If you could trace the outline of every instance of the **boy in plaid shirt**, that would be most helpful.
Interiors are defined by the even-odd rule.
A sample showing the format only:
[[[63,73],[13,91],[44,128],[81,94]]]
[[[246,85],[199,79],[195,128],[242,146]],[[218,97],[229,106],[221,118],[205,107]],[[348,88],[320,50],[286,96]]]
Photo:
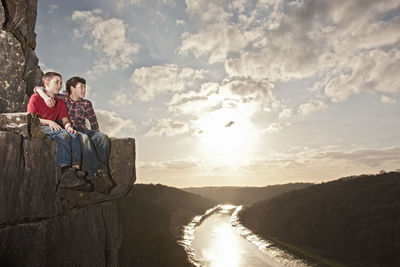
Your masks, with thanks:
[[[32,95],[27,106],[27,110],[30,114],[34,114],[38,115],[41,126],[40,127],[43,132],[51,139],[57,143],[56,161],[56,165],[61,168],[62,176],[59,185],[60,188],[66,188],[76,190],[81,190],[85,191],[90,190],[90,185],[84,180],[80,174],[81,150],[80,142],[75,130],[68,119],[67,109],[65,103],[60,99],[56,97],[61,88],[62,78],[60,74],[55,72],[47,72],[43,77],[43,82],[46,88],[41,90],[53,104],[51,108],[47,106],[43,99],[38,96],[40,95]]]
[[[100,132],[96,116],[91,102],[84,98],[86,91],[86,80],[80,77],[71,77],[66,83],[66,93],[57,95],[65,102],[67,108],[70,121],[73,126],[81,138],[83,159],[85,160],[89,168],[89,175],[88,180],[93,184],[96,191],[106,194],[108,194],[115,185],[109,174],[109,168],[108,164],[110,152],[110,141],[106,134]],[[35,91],[42,97],[46,104],[50,107],[54,105],[53,100],[48,98],[43,92],[42,88],[36,87]],[[90,123],[90,129],[86,129],[85,120],[88,119]]]

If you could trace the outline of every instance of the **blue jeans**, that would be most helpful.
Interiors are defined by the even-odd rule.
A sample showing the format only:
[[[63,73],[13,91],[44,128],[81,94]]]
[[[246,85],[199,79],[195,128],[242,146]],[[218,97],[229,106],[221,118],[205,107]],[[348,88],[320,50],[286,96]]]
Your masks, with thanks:
[[[83,160],[87,163],[90,172],[89,175],[93,175],[97,171],[102,169],[108,171],[108,163],[110,155],[110,141],[107,135],[103,133],[97,131],[86,129],[79,129],[78,133],[81,137],[82,149]]]
[[[79,139],[77,135],[73,133],[69,133],[64,129],[57,131],[51,130],[50,126],[40,126],[40,127],[46,135],[57,143],[56,164],[59,167],[78,165],[80,166],[81,162],[81,148]]]

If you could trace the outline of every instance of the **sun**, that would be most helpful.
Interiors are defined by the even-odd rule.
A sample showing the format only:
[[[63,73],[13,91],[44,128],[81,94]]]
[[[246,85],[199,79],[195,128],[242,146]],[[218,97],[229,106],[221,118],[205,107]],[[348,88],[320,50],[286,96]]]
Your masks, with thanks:
[[[233,163],[233,161],[239,160],[248,155],[251,151],[255,143],[256,136],[253,124],[245,113],[232,109],[221,109],[208,114],[200,119],[198,123],[200,129],[199,136],[200,137],[199,148],[202,152],[214,161],[222,163]]]

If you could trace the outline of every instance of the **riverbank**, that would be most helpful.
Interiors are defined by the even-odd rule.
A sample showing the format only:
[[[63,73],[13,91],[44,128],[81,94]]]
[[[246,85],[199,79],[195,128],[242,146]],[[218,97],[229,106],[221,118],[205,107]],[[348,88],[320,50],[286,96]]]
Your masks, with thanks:
[[[258,203],[247,208],[240,213],[240,218],[244,225],[259,232],[266,236],[272,235],[278,239],[299,247],[308,254],[315,254],[319,257],[328,258],[353,266],[399,266],[400,260],[400,243],[398,229],[400,202],[400,172],[380,173],[382,174],[352,176],[314,185],[282,195],[268,201]]]
[[[321,256],[318,252],[318,251],[313,249],[300,246],[288,243],[280,240],[272,236],[263,236],[265,239],[270,241],[276,246],[289,251],[292,253],[310,260],[318,263],[318,266],[322,266],[320,264],[323,266],[327,266],[344,267],[349,265],[336,259],[328,258]]]
[[[190,260],[193,265],[198,266],[210,264],[213,262],[219,266],[272,266],[279,267],[284,266],[303,267],[316,265],[316,261],[312,261],[302,256],[285,247],[277,245],[270,241],[265,240],[240,224],[237,215],[243,206],[225,205],[218,205],[211,209],[202,215],[195,216],[191,222],[183,227],[183,238],[179,242],[185,249]],[[319,266],[328,266],[324,265],[319,264]]]
[[[267,253],[265,253],[256,246],[243,237],[237,229],[231,225],[231,219],[232,213],[238,206],[228,205],[219,205],[217,209],[200,224],[195,227],[190,246],[193,253],[193,257],[200,266],[234,266],[238,267],[253,266],[258,266],[281,267],[282,265]],[[290,266],[302,266],[300,265],[287,265]]]

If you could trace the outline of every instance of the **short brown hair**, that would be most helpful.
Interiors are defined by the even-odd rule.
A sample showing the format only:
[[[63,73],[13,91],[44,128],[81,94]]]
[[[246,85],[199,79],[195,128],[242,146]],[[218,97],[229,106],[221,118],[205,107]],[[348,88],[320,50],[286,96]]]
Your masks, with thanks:
[[[56,72],[48,72],[44,74],[42,78],[43,83],[46,80],[51,79],[56,76],[60,77],[61,78],[62,78],[61,74],[60,74]]]
[[[71,88],[70,90],[71,85],[73,87],[77,87],[75,86],[79,83],[83,83],[82,84],[86,85],[86,80],[84,78],[80,77],[73,77],[69,79],[66,83],[66,90],[68,94],[71,94]]]

